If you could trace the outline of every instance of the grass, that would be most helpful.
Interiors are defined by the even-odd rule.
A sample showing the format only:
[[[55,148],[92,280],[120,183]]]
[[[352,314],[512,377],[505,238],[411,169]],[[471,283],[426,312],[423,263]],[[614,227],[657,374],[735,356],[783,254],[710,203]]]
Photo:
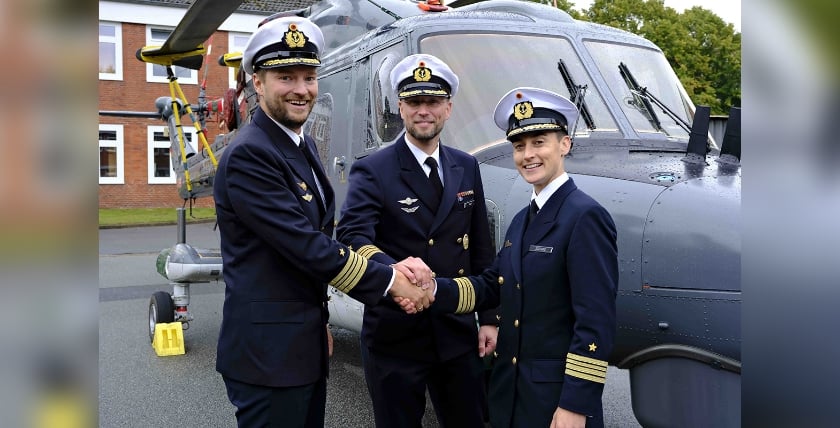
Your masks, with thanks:
[[[172,224],[177,222],[176,208],[142,208],[140,209],[99,209],[99,227],[121,227]],[[187,223],[202,221],[211,221],[215,220],[215,208],[186,208],[186,217]]]

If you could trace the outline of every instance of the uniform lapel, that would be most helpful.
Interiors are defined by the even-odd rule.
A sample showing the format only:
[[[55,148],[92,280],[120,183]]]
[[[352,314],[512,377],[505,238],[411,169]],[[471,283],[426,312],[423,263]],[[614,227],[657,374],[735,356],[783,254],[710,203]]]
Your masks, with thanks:
[[[296,142],[291,140],[287,134],[262,111],[259,107],[255,112],[253,118],[253,122],[269,136],[270,140],[281,153],[290,167],[298,177],[302,178],[307,192],[314,196],[310,203],[319,203],[320,196],[318,194],[317,186],[309,164],[304,155],[300,150]],[[327,191],[325,186],[325,197]],[[316,223],[321,223],[319,219]],[[305,187],[298,184],[301,188]]]
[[[449,152],[449,148],[445,147],[441,145],[439,150],[444,180],[444,189],[438,210],[431,228],[431,232],[434,232],[445,220],[449,214],[455,202],[457,189],[460,189],[464,173],[464,169],[462,165],[457,165]]]
[[[399,164],[401,169],[400,174],[401,178],[406,184],[418,197],[426,207],[434,207],[436,196],[427,176],[408,147],[403,135],[395,144]]]
[[[508,235],[512,241],[510,250],[508,253],[513,272],[517,282],[522,284],[523,280],[522,274],[523,246],[523,242],[525,238],[525,221],[528,209],[527,207],[516,214],[509,227]]]
[[[534,219],[534,224],[530,225],[526,229],[524,238],[529,244],[538,242],[554,228],[557,224],[557,218],[562,205],[570,193],[576,189],[576,186],[571,178],[558,189],[554,193],[540,210],[538,214]]]

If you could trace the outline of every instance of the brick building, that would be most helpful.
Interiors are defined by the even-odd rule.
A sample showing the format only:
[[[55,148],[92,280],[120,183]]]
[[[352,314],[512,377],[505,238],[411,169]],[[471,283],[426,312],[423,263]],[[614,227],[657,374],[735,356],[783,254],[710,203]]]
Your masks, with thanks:
[[[154,113],[156,98],[170,95],[164,67],[145,63],[136,59],[135,52],[142,47],[162,44],[184,15],[192,0],[125,0],[123,1],[99,1],[99,111],[127,113],[119,116],[99,114],[99,208],[135,208],[180,207],[184,202],[178,195],[175,183],[176,178],[170,164],[170,146],[166,122],[159,118],[143,117],[140,113]],[[242,51],[251,33],[266,16],[279,11],[303,8],[312,2],[304,0],[268,1],[248,0],[226,19],[205,45],[210,53],[200,71],[174,67],[179,83],[188,101],[195,106],[199,92],[199,83],[206,80],[206,96],[208,100],[222,98],[226,89],[235,86],[233,69],[217,65],[217,58],[227,52]],[[209,143],[222,131],[218,116],[211,116],[205,124]],[[192,145],[199,143],[189,116],[183,116],[184,129]],[[196,206],[213,206],[212,197],[196,200]]]

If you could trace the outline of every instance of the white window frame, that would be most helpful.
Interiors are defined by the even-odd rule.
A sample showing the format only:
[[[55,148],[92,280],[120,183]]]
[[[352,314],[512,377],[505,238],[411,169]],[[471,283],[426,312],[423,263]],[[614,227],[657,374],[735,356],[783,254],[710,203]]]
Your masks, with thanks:
[[[228,44],[229,48],[229,52],[244,52],[247,42],[251,35],[251,33],[235,32],[229,32],[229,39]],[[237,84],[237,74],[239,70],[238,68],[233,68],[229,67],[229,87],[235,89]],[[244,37],[245,39],[241,45],[237,45],[235,42],[237,37]]]
[[[148,142],[147,150],[148,168],[148,184],[176,184],[177,177],[172,166],[171,155],[171,141],[168,137],[165,141],[155,141],[154,136],[156,132],[163,133],[163,135],[168,136],[168,126],[148,126],[147,136]],[[155,177],[154,148],[165,148],[170,150],[169,159],[170,177]],[[191,127],[182,127],[186,141],[194,149],[197,136],[196,130]],[[177,157],[180,159],[180,152]]]
[[[114,131],[116,134],[116,141],[104,140],[99,140],[99,148],[108,147],[112,147],[116,149],[116,166],[117,172],[115,177],[103,177],[99,174],[99,184],[124,184],[124,129],[123,125],[99,124],[99,131]]]
[[[113,37],[109,36],[99,35],[99,40],[100,48],[102,43],[110,43],[114,44],[114,56],[115,54],[114,62],[115,70],[113,73],[99,72],[99,80],[123,80],[122,35],[120,23],[104,21],[99,21],[100,26],[113,26],[115,35]]]
[[[166,40],[152,39],[152,31],[155,30],[172,32],[175,29],[172,27],[146,25],[146,46],[161,46]],[[189,77],[183,76],[178,78],[178,84],[198,84],[198,71],[175,66],[172,67],[177,76],[179,70],[189,70]],[[147,82],[158,83],[168,83],[169,81],[166,76],[157,76],[154,74],[155,64],[147,63],[146,66],[146,78]],[[157,65],[157,67],[165,67],[163,66]]]

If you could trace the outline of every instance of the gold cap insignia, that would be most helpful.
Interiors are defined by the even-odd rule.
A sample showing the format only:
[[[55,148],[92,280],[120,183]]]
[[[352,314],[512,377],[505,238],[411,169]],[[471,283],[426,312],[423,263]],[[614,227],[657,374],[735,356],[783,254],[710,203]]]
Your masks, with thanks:
[[[432,76],[432,72],[429,68],[425,67],[425,63],[421,61],[419,64],[418,68],[415,69],[413,75],[414,80],[418,82],[426,82],[430,80]]]
[[[531,118],[534,112],[532,103],[529,101],[526,101],[518,103],[514,106],[514,115],[517,120],[521,120]]]
[[[312,200],[313,196],[312,194],[307,194],[301,197],[307,202],[310,202]]]
[[[297,28],[296,24],[293,23],[289,25],[289,30],[284,35],[284,40],[287,45],[291,48],[301,48],[305,45],[306,41],[306,36],[301,32]]]

